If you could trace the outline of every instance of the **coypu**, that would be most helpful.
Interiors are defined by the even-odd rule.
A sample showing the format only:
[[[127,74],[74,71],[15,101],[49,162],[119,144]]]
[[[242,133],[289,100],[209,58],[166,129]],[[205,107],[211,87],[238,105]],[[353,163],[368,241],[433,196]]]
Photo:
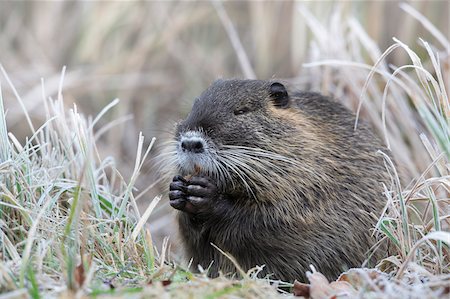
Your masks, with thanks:
[[[225,274],[237,272],[232,262],[215,248],[211,244],[231,254],[245,271],[263,263],[262,275],[271,274],[271,278],[287,281],[306,280],[305,272],[311,263],[329,279],[334,279],[345,269],[361,265],[374,241],[371,231],[384,205],[382,182],[388,183],[388,175],[378,150],[384,148],[368,127],[362,123],[354,130],[355,116],[342,105],[318,93],[291,91],[279,82],[270,81],[230,79],[216,81],[195,100],[192,110],[185,120],[177,124],[174,143],[173,162],[178,172],[171,182],[169,196],[171,206],[178,210],[178,220],[181,237],[194,269],[200,266],[209,270],[209,276],[216,277],[220,271]]]

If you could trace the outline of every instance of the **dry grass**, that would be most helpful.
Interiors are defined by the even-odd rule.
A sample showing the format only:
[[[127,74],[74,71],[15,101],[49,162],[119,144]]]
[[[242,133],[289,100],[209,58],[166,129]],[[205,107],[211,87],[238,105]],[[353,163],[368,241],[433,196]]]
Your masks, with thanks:
[[[167,240],[163,245],[160,254],[153,246],[152,238],[145,224],[161,197],[155,197],[141,216],[135,200],[148,190],[137,192],[133,184],[140,174],[141,168],[153,145],[154,139],[147,148],[143,147],[144,139],[140,133],[134,170],[129,180],[125,180],[118,170],[112,157],[101,159],[96,144],[99,132],[104,132],[104,127],[97,128],[98,119],[119,102],[115,100],[98,114],[97,118],[85,118],[76,108],[65,111],[61,88],[57,99],[47,98],[44,83],[42,103],[48,120],[38,129],[30,123],[33,133],[23,146],[6,126],[6,116],[0,92],[0,113],[1,155],[0,174],[2,179],[0,195],[0,238],[1,242],[0,291],[10,298],[29,295],[33,298],[45,298],[61,296],[65,298],[77,298],[89,295],[112,297],[149,297],[160,298],[161,292],[166,292],[166,296],[183,296],[195,298],[202,294],[211,299],[231,293],[240,297],[271,298],[278,295],[276,289],[264,280],[259,281],[249,276],[240,282],[222,277],[213,282],[204,275],[195,276],[169,261]],[[25,110],[25,118],[29,118]]]
[[[3,62],[0,97],[0,292],[5,298],[83,297],[98,294],[103,297],[258,298],[282,297],[266,279],[255,279],[257,268],[240,281],[222,277],[214,280],[188,272],[169,259],[169,244],[159,236],[169,233],[172,221],[153,184],[158,181],[148,157],[154,156],[154,139],[144,140],[138,128],[143,128],[146,136],[160,136],[164,118],[169,123],[183,112],[178,100],[193,98],[217,75],[268,78],[273,75],[288,78],[300,87],[332,94],[370,123],[391,149],[396,166],[386,157],[386,165],[392,173],[392,184],[386,187],[387,206],[374,232],[391,245],[390,256],[379,263],[378,268],[388,274],[373,276],[356,269],[346,288],[338,290],[312,275],[310,291],[314,298],[327,298],[338,292],[342,297],[399,298],[440,297],[450,283],[450,208],[450,107],[448,96],[450,77],[450,44],[448,36],[448,17],[435,17],[448,11],[448,3],[413,4],[439,23],[434,24],[407,4],[394,19],[407,24],[392,43],[388,27],[365,21],[364,13],[381,18],[394,12],[394,4],[346,4],[334,8],[326,3],[284,3],[192,4],[175,2],[127,5],[116,3],[104,7],[96,4],[0,4],[0,25],[5,29],[0,38]],[[86,117],[72,103],[76,97],[85,111],[101,111],[96,118]],[[48,20],[75,34],[61,35]],[[65,76],[55,72],[68,63],[70,71]],[[244,11],[251,16],[247,23],[243,21]],[[18,36],[18,24],[26,28]],[[431,43],[417,41],[419,35]],[[150,219],[151,235],[145,224]],[[305,68],[297,75],[301,65],[306,62]],[[109,102],[115,96],[124,100]],[[41,76],[47,79],[37,85]]]
[[[127,133],[142,131],[144,135],[162,140],[166,131],[189,110],[191,101],[217,77],[245,77],[244,64],[235,51],[236,46],[231,41],[213,5],[207,1],[191,3],[181,1],[167,2],[104,3],[98,2],[28,2],[0,1],[0,33],[1,62],[13,81],[34,124],[41,125],[46,118],[40,103],[41,94],[40,77],[45,78],[47,93],[52,96],[57,93],[61,68],[67,64],[68,70],[64,83],[65,105],[68,110],[75,101],[80,110],[88,114],[96,114],[114,98],[121,98],[121,104],[100,120],[100,126],[115,120],[115,128],[99,137],[98,146],[101,154],[115,157],[117,166],[127,178],[132,175],[138,135]],[[423,56],[424,51],[416,42],[420,36],[442,50],[439,41],[419,22],[399,8],[398,3],[392,1],[331,3],[327,1],[314,1],[301,3],[266,1],[262,2],[225,2],[224,7],[234,27],[251,68],[258,78],[292,78],[299,88],[319,90],[326,93],[333,93],[354,111],[359,101],[360,89],[368,73],[361,69],[347,68],[302,68],[304,63],[335,59],[361,62],[371,66],[392,42],[392,36],[396,36]],[[430,162],[417,134],[411,134],[409,144],[397,143],[393,144],[402,154],[396,156],[396,160],[405,160],[406,176],[410,179],[417,176]],[[417,1],[410,4],[427,16],[445,37],[449,35],[448,3],[444,1]],[[23,123],[23,112],[8,84],[4,84],[3,91],[8,114],[8,127],[21,141],[32,132]],[[161,245],[164,236],[175,233],[169,205],[158,205],[152,215],[150,228],[157,244]],[[371,104],[367,101],[363,117],[370,120],[381,136],[380,117],[381,105]],[[158,178],[150,159],[135,184],[140,190]],[[407,116],[399,129],[394,126],[389,131],[397,137],[402,132],[415,131],[415,125],[406,125],[416,120]],[[397,51],[388,57],[387,64],[404,65],[408,57]],[[150,200],[163,190],[154,188],[137,203],[144,209]],[[377,100],[382,87],[376,86],[369,90]],[[362,31],[349,22],[352,19],[359,23]],[[399,112],[389,106],[387,111]]]

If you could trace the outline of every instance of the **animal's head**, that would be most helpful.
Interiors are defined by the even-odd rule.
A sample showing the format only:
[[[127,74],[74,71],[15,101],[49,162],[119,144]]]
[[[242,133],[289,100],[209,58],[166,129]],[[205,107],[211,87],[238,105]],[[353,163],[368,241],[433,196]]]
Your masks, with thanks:
[[[270,184],[270,176],[283,172],[282,165],[286,163],[293,164],[292,160],[286,157],[289,145],[280,152],[280,142],[290,144],[289,140],[298,130],[297,116],[298,110],[291,108],[292,100],[285,86],[278,82],[254,80],[233,80],[217,80],[195,100],[191,111],[187,117],[177,125],[175,136],[175,163],[181,176],[198,172],[217,178],[218,183],[229,186],[229,181],[235,182],[247,190],[254,189],[255,185]]]

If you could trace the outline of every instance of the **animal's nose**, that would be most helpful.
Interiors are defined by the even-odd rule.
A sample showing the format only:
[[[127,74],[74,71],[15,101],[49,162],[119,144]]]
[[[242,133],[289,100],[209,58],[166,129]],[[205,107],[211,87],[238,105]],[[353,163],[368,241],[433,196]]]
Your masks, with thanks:
[[[185,151],[196,153],[200,153],[204,152],[204,150],[203,143],[199,140],[194,140],[190,139],[192,140],[186,140],[182,141],[181,146],[182,150]]]

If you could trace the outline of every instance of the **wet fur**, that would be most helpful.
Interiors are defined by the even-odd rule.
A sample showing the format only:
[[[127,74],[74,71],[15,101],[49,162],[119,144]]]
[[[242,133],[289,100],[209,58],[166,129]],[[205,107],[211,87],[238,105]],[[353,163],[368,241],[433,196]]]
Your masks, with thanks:
[[[360,266],[374,241],[370,234],[384,205],[382,183],[389,182],[381,157],[375,152],[385,149],[366,125],[360,124],[354,132],[354,115],[338,103],[317,93],[289,91],[289,106],[281,108],[275,106],[268,90],[272,81],[222,80],[216,82],[201,95],[188,117],[177,126],[176,140],[183,131],[199,130],[208,142],[213,157],[219,166],[208,166],[202,175],[211,178],[218,186],[214,207],[202,215],[201,219],[185,212],[178,212],[180,232],[186,251],[187,258],[192,258],[193,270],[197,269],[197,265],[208,268],[212,277],[220,272],[233,274],[236,270],[231,261],[214,248],[211,243],[234,256],[245,271],[257,265],[266,265],[262,274],[272,274],[273,278],[287,281],[306,280],[305,273],[312,264],[329,279],[334,279],[346,268]],[[232,113],[241,106],[251,106],[252,111],[241,116]],[[178,174],[186,175],[190,172],[177,163],[176,157],[171,160],[177,168]]]

